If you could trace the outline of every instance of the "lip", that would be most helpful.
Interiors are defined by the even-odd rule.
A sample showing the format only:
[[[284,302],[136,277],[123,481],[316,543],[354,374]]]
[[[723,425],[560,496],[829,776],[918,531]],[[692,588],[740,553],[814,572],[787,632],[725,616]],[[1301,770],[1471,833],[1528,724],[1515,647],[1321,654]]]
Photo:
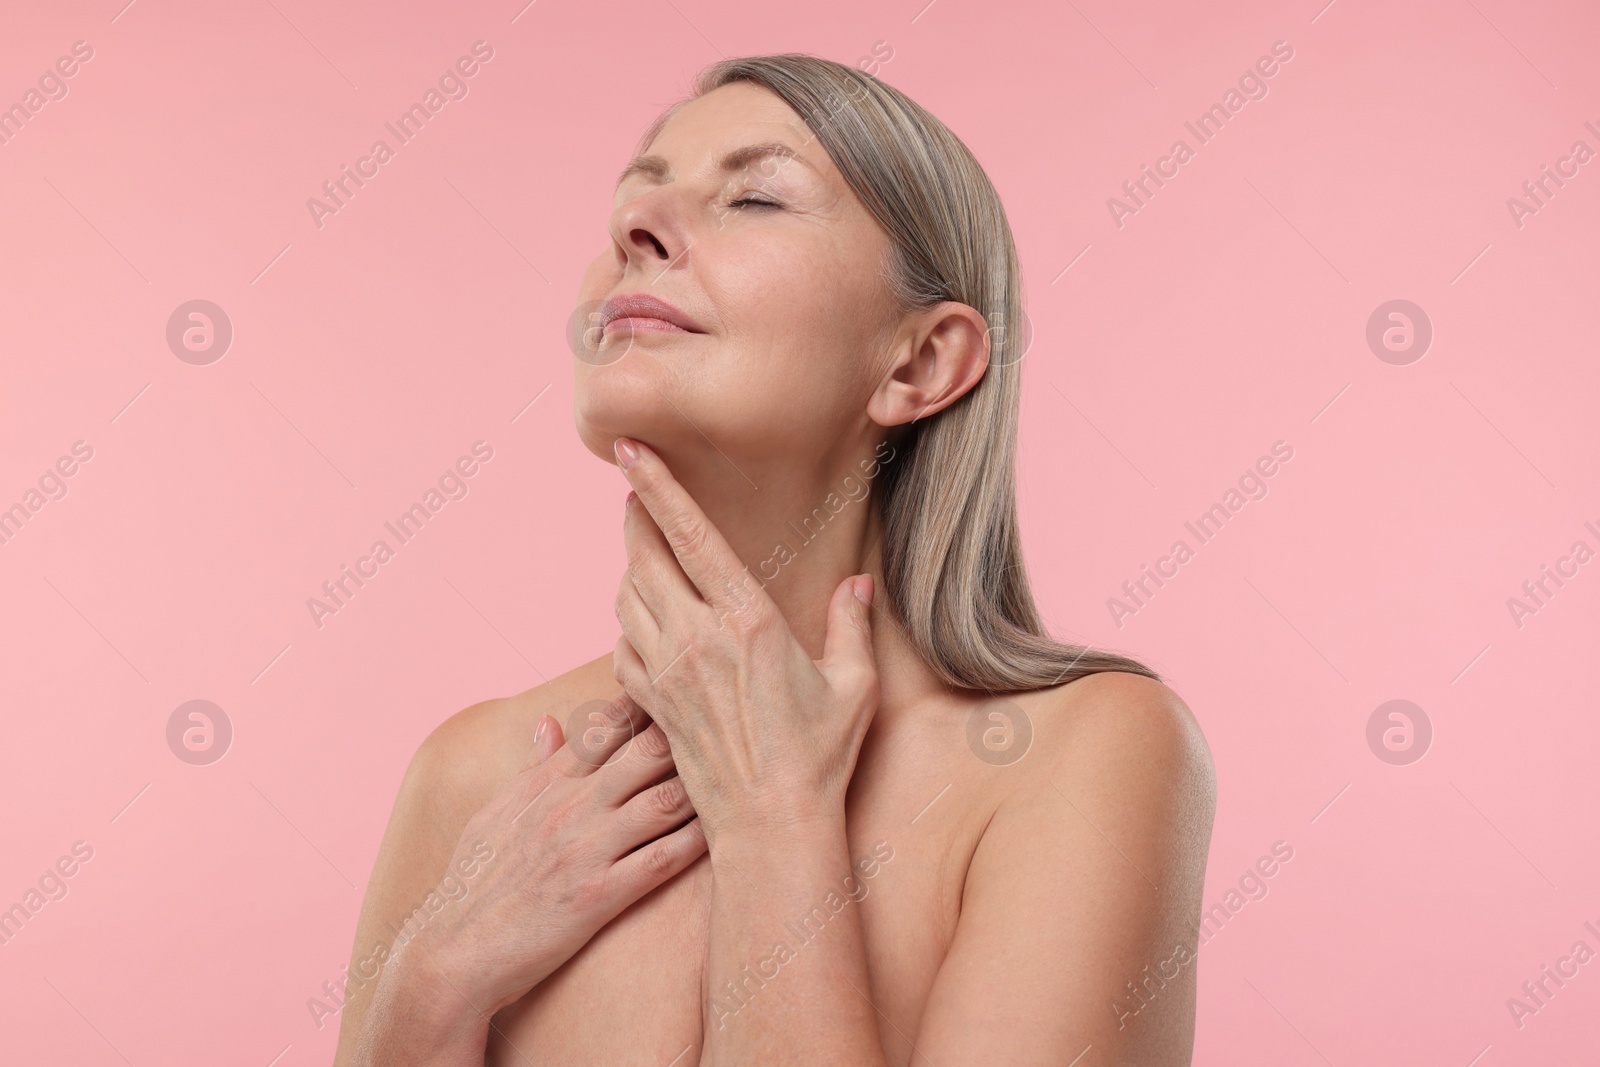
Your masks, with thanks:
[[[691,333],[705,333],[698,323],[672,304],[641,292],[610,297],[601,307],[602,331],[608,330],[613,322],[620,319],[629,320],[627,325],[634,329],[671,331],[676,330]]]

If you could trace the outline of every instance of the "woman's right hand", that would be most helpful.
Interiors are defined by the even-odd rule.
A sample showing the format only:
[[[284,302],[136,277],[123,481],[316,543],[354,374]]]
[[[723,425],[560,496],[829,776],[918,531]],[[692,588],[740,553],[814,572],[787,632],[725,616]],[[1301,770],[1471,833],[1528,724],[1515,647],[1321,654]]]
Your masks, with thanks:
[[[571,958],[597,931],[628,906],[687,867],[707,849],[699,823],[677,774],[666,739],[635,702],[622,695],[563,745],[555,719],[542,716],[533,760],[493,799],[467,822],[446,873],[465,885],[467,892],[433,912],[412,939],[391,955],[381,981],[460,994],[460,1012],[485,1019],[513,1003]]]

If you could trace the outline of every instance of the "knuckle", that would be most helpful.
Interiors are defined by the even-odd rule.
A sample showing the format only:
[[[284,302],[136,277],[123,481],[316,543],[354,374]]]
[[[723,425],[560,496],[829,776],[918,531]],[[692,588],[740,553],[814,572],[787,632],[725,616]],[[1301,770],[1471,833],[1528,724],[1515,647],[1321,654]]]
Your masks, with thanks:
[[[646,878],[651,881],[657,881],[669,873],[673,866],[676,858],[674,853],[665,842],[648,847],[643,852],[640,865]]]
[[[624,692],[618,695],[608,703],[600,714],[601,725],[611,731],[625,731],[630,728],[632,704],[631,698]]]
[[[650,759],[661,759],[670,756],[671,750],[668,740],[659,725],[653,723],[650,727],[639,734],[635,740],[641,756]]]
[[[718,614],[719,628],[741,636],[757,636],[770,630],[774,621],[767,605],[736,582],[724,582]]]
[[[566,743],[572,754],[584,763],[593,766],[601,761],[601,754],[608,751],[613,738],[630,729],[626,697],[622,696],[609,701],[595,700],[586,702],[573,709],[566,728]]]
[[[657,815],[669,816],[678,813],[687,799],[687,794],[679,778],[675,777],[654,788],[649,799],[650,806]]]
[[[704,524],[696,520],[681,518],[672,525],[672,543],[675,550],[681,554],[695,555],[703,551],[709,539],[709,534]]]

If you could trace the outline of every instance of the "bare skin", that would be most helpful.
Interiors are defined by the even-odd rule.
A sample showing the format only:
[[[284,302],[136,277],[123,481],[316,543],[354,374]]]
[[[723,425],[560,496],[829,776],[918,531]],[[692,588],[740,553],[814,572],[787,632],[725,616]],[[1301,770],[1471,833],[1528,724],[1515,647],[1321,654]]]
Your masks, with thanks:
[[[877,274],[886,240],[792,111],[764,89],[733,84],[694,101],[673,117],[652,146],[667,165],[630,174],[617,188],[611,246],[586,272],[580,298],[647,290],[683,307],[705,331],[636,335],[625,358],[576,366],[575,415],[583,442],[608,461],[619,436],[646,442],[652,459],[627,475],[642,499],[623,519],[631,564],[616,602],[624,636],[613,651],[531,691],[468,708],[434,731],[408,769],[363,906],[351,966],[355,966],[488,834],[498,857],[345,1003],[337,1063],[643,1064],[805,1063],[896,1064],[1186,1064],[1192,1047],[1199,901],[1215,799],[1210,757],[1190,711],[1165,684],[1114,672],[998,700],[944,686],[910,645],[882,599],[881,532],[870,500],[839,511],[822,536],[772,576],[762,567],[787,520],[808,511],[898,428],[947,407],[979,381],[987,363],[983,316],[953,301],[907,316],[894,311]],[[745,641],[728,676],[748,680],[760,699],[719,691],[694,671],[669,672],[652,640],[713,603],[740,560],[765,573],[763,634],[781,624],[783,657]],[[545,715],[565,724],[592,702],[649,712],[672,760],[628,765],[632,750],[597,768],[535,746],[534,729]],[[823,663],[853,635],[874,677],[849,699],[772,671],[772,661]],[[730,149],[778,137],[804,163],[751,183],[716,167]],[[666,514],[689,501],[699,532],[714,533],[720,562],[708,570]],[[662,802],[651,820],[633,802],[676,773],[695,811]],[[1031,726],[1031,741],[1005,758],[974,742],[1007,724]],[[780,206],[749,215],[720,210],[757,185]],[[868,613],[841,592],[861,573],[881,592]],[[671,854],[630,866],[625,842]],[[822,734],[795,727],[826,705]]]
[[[1125,987],[1185,945],[1192,949],[1214,795],[1208,754],[1190,714],[1161,684],[1132,675],[1105,674],[1015,699],[1036,730],[1030,751],[1016,763],[1000,767],[977,760],[965,741],[973,699],[944,693],[898,709],[881,708],[859,758],[849,800],[850,855],[868,859],[879,841],[892,851],[857,902],[885,1056],[890,1064],[990,1062],[998,1047],[1018,1046],[1011,1063],[1056,1063],[1054,1048],[1094,1046],[1080,1064],[1189,1062],[1197,967],[1190,963],[1133,1017],[1117,1015],[1138,1005]],[[698,1063],[703,1045],[701,988],[710,904],[711,863],[705,857],[611,921],[559,970],[495,1018],[483,1062],[496,1065],[595,1062],[639,1064]],[[425,778],[407,782],[382,854],[410,853],[413,862],[377,865],[355,943],[365,945],[434,887],[470,815],[511,780],[541,714],[565,721],[578,704],[619,696],[610,652],[543,687],[467,710],[431,741]],[[344,1006],[338,1067],[348,1063],[370,998],[357,991]],[[727,1023],[781,990],[783,971]],[[780,926],[771,936],[805,952],[797,936]],[[752,963],[769,952],[752,945]]]

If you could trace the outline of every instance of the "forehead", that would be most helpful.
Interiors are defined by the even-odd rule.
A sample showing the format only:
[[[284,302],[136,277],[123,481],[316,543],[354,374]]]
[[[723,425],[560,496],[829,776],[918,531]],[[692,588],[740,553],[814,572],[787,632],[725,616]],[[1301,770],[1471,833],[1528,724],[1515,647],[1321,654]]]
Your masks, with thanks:
[[[752,83],[736,81],[685,103],[668,119],[642,154],[631,160],[618,177],[618,187],[630,179],[663,182],[685,173],[703,173],[714,178],[718,172],[737,171],[769,159],[792,162],[795,170],[831,185],[838,177],[837,169],[809,127],[791,107],[769,90]]]

